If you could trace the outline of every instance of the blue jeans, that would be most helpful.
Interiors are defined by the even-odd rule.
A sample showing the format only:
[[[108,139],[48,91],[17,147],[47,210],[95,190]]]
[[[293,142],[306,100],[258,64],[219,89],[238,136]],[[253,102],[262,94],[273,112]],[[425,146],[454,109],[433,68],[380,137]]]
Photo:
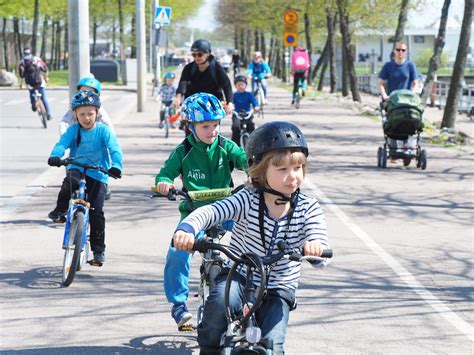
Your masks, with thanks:
[[[173,303],[173,304],[186,302],[189,294],[189,286],[188,286],[190,271],[190,264],[193,254],[180,250],[178,250],[170,246],[168,250],[164,272],[164,289],[168,302]],[[227,221],[222,223],[226,230],[232,230],[233,223],[231,221]],[[204,231],[202,231],[197,234],[195,238],[198,239],[204,235]]]
[[[48,115],[51,115],[50,109],[47,100],[45,93],[45,88],[43,87],[38,87],[37,89],[42,96],[42,100],[44,104],[46,111]],[[30,99],[31,105],[34,105],[35,99],[34,95],[35,89],[30,89],[32,90],[29,90],[30,95]]]
[[[266,299],[256,313],[256,320],[258,325],[262,331],[262,338],[264,337],[273,340],[273,354],[284,354],[284,346],[287,324],[288,326],[289,313],[295,303],[295,295],[293,291],[279,290],[269,290]],[[221,335],[226,332],[227,326],[227,322],[224,309],[224,295],[226,280],[226,275],[219,275],[215,288],[211,291],[204,308],[203,318],[202,322],[198,325],[197,331],[198,335],[197,340],[202,351],[217,352],[220,350],[220,345]],[[244,297],[243,290],[245,286],[245,280],[239,275],[234,275],[229,298],[229,306],[232,313],[237,315],[242,314],[242,306]]]
[[[264,96],[267,97],[267,92],[266,79],[264,78],[262,78],[260,79],[262,88],[264,93]],[[252,77],[252,92],[254,95],[256,88],[256,82]]]

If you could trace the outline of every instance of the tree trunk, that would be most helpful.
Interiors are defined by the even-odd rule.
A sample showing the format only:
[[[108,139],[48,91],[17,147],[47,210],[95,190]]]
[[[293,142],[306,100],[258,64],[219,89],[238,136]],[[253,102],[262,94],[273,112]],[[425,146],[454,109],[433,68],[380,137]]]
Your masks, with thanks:
[[[431,93],[435,74],[439,66],[440,61],[442,52],[445,44],[445,40],[446,28],[448,17],[448,12],[451,0],[444,0],[444,2],[441,13],[440,26],[439,25],[438,35],[435,40],[434,51],[429,63],[429,67],[426,79],[424,85],[421,97],[424,105],[426,106],[427,100]],[[434,102],[431,102],[431,106],[434,106]]]
[[[262,53],[262,57],[265,58],[266,58],[266,52],[265,39],[265,35],[263,31],[260,31],[260,49]],[[268,61],[268,58],[267,59]]]
[[[59,19],[56,23],[56,34],[55,39],[56,37],[55,56],[55,62],[54,66],[55,70],[60,70],[61,68],[60,64],[61,56],[61,24]]]
[[[68,70],[68,23],[66,18],[65,22],[64,29],[64,52],[63,61],[64,59],[63,65],[64,69]]]
[[[92,19],[92,31],[93,41],[91,51],[91,57],[94,58],[97,56],[96,50],[97,36],[97,30],[98,26],[97,19],[95,16]]]
[[[136,36],[136,16],[132,16],[131,29],[131,58],[136,58],[136,44],[135,40]],[[169,37],[168,35],[167,38]]]
[[[273,34],[270,39],[269,53],[268,58],[268,63],[273,73],[274,71],[274,50],[275,40]]]
[[[317,89],[318,91],[322,91],[324,85],[324,81],[325,75],[327,68],[329,59],[328,56],[325,56],[320,75],[320,79],[318,83]]]
[[[113,59],[116,59],[116,54],[115,56],[116,50],[116,25],[115,18],[113,19],[112,30],[112,55]]]
[[[335,35],[336,17],[332,9],[328,8],[326,10],[327,15],[326,15],[328,35],[328,61],[330,69],[330,92],[335,94],[336,90],[336,71],[335,48]]]
[[[342,88],[341,92],[344,97],[350,96],[349,95],[349,78],[347,62],[346,57],[347,59],[347,55],[346,55],[344,46],[342,46]]]
[[[259,32],[256,28],[254,31],[254,47],[255,51],[260,51],[259,40]]]
[[[234,43],[234,50],[238,48],[239,41],[238,38],[238,34],[239,32],[236,26],[234,26],[234,31],[233,35]]]
[[[462,83],[464,76],[464,72],[466,65],[470,39],[471,34],[472,16],[473,7],[472,0],[465,0],[464,13],[459,43],[455,63],[453,67],[453,71],[448,95],[441,125],[442,128],[454,128],[457,111],[458,102],[461,94]]]
[[[37,53],[36,49],[37,47],[37,37],[39,18],[39,0],[35,0],[34,9],[34,16],[32,32],[32,39],[31,46],[32,52],[35,56]]]
[[[281,47],[282,47],[280,42],[278,41],[276,42],[278,43],[277,45],[275,57],[275,76],[277,77],[281,77],[282,72],[281,67],[281,54],[282,50]]]
[[[309,68],[307,81],[309,86],[311,84],[312,80],[311,70],[312,68],[312,45],[311,36],[309,14],[306,12],[304,14],[304,28],[305,34],[306,46],[308,53],[310,66]]]
[[[124,35],[124,29],[123,8],[123,1],[125,0],[118,0],[118,4],[119,24],[119,32],[120,52],[120,60],[123,61],[125,60],[125,55],[124,50],[125,52]]]
[[[248,28],[245,32],[245,44],[246,42],[245,48],[246,56],[248,59],[248,63],[250,63],[251,59],[251,30],[249,29]]]
[[[41,46],[40,57],[45,60],[46,46],[46,35],[48,28],[48,17],[46,14],[43,21],[42,32],[42,44]]]
[[[15,17],[14,19],[13,17],[14,36],[15,40],[14,39],[15,47],[15,52],[17,61],[18,63],[21,57],[22,57],[22,53],[21,38],[19,27],[19,19]]]
[[[9,67],[8,46],[6,32],[7,18],[5,17],[3,17],[2,36],[3,45],[4,59],[5,68],[8,72],[9,71]]]
[[[355,73],[354,56],[351,46],[351,35],[349,29],[349,17],[347,11],[345,0],[337,0],[340,16],[340,29],[342,37],[343,45],[345,49],[346,53],[346,59],[349,77],[350,87],[353,101],[357,101],[361,102],[361,97],[358,88],[356,72]]]
[[[55,39],[55,31],[56,21],[52,21],[51,34],[51,43],[50,62],[49,64],[52,68],[54,65],[54,57]]]
[[[286,83],[287,81],[287,68],[285,59],[286,57],[286,50],[284,46],[282,44],[281,46],[281,70],[281,79],[283,83]]]
[[[244,66],[247,66],[246,50],[245,43],[245,34],[243,29],[239,29],[239,36],[240,46],[239,44],[240,52],[239,50],[240,54],[241,61],[242,61]]]
[[[404,31],[407,21],[408,8],[409,2],[411,0],[402,0],[401,3],[400,11],[398,19],[398,23],[394,39],[394,41],[393,45],[395,46],[395,43],[404,39]],[[391,55],[391,59],[395,58],[394,57],[393,51],[392,49]]]
[[[320,57],[319,57],[313,70],[311,79],[314,80],[315,80],[318,71],[322,64],[323,66],[325,59],[325,58],[328,54],[328,40],[326,40],[326,42],[322,52],[321,53]]]

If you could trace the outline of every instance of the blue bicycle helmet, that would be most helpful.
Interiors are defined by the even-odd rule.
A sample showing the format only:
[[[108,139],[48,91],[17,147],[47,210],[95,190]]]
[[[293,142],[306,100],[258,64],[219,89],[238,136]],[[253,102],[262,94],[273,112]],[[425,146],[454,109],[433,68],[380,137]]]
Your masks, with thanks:
[[[84,106],[93,106],[99,109],[101,105],[100,99],[98,95],[92,91],[88,90],[84,90],[79,92],[74,95],[71,101],[71,109],[74,111],[76,108]]]
[[[164,75],[164,79],[173,79],[175,78],[175,74],[172,72],[166,72]]]
[[[89,77],[83,77],[78,81],[76,85],[78,91],[82,86],[87,86],[92,88],[95,89],[97,94],[100,95],[101,91],[101,84],[97,79]]]
[[[187,98],[184,102],[183,109],[182,111],[188,122],[192,123],[197,122],[211,121],[220,120],[226,117],[226,113],[221,103],[214,95],[206,93],[196,93]]]

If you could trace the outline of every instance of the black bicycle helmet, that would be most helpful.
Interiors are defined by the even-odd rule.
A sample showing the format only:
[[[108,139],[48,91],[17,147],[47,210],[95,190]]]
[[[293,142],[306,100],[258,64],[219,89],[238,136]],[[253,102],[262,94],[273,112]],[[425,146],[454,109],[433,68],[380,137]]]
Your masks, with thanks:
[[[234,80],[234,84],[235,84],[240,81],[245,83],[246,85],[248,84],[247,79],[247,77],[243,75],[237,75]]]
[[[208,41],[204,39],[198,39],[192,44],[191,48],[191,52],[200,52],[207,53],[211,52],[211,43]]]
[[[250,136],[246,148],[247,159],[249,167],[261,160],[264,154],[272,151],[286,149],[299,149],[308,157],[308,147],[304,136],[300,129],[291,123],[282,121],[275,121],[273,122],[268,122],[254,130]]]

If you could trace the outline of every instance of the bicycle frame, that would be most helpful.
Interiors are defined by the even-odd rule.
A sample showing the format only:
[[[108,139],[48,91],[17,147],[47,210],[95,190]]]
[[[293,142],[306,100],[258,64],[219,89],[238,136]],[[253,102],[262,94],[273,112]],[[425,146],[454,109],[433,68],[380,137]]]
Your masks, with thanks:
[[[42,95],[36,87],[34,90],[34,102],[36,109],[44,128],[47,128],[47,114],[46,109],[44,105],[44,103],[42,99]]]

